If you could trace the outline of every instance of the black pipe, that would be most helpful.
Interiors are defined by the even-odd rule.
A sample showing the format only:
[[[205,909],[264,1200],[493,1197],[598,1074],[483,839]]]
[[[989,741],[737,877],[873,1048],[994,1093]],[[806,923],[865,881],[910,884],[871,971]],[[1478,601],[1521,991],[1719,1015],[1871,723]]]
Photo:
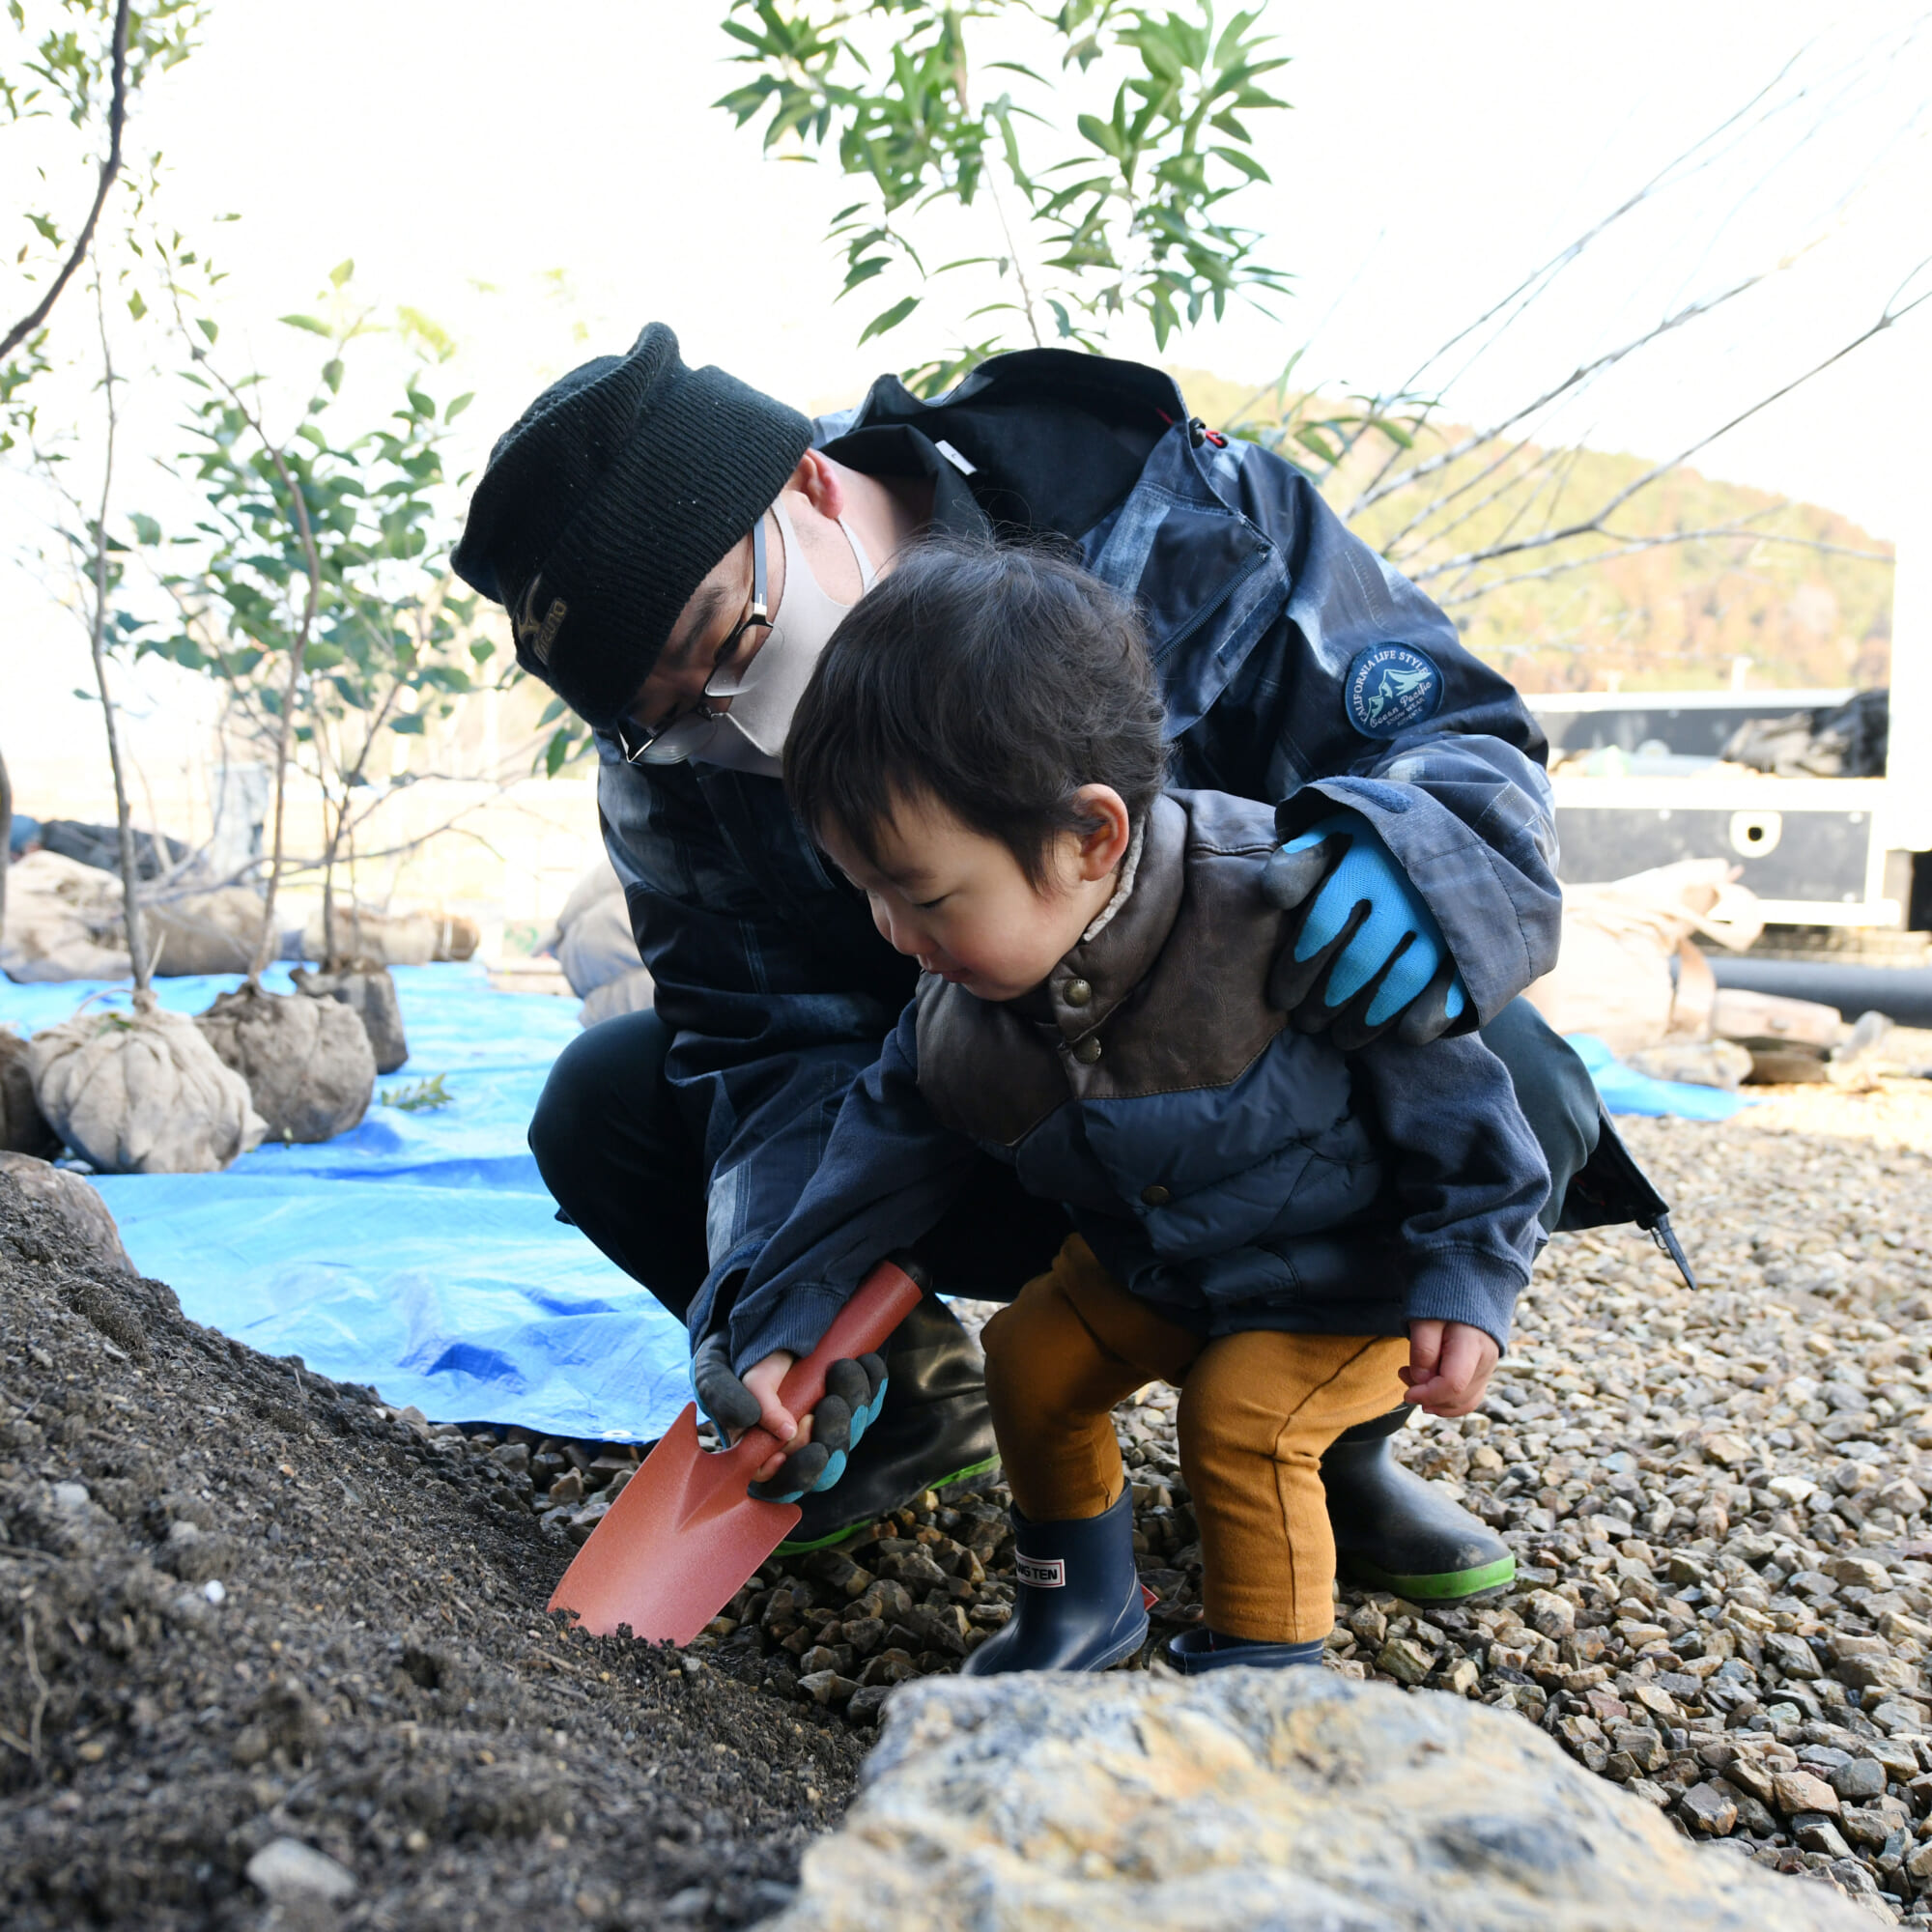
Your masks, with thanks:
[[[1932,1028],[1932,966],[1882,966],[1817,961],[1742,957],[1714,952],[1709,955],[1719,988],[1731,988],[1815,1002],[1838,1009],[1848,1021],[1870,1009],[1880,1011],[1901,1025]]]

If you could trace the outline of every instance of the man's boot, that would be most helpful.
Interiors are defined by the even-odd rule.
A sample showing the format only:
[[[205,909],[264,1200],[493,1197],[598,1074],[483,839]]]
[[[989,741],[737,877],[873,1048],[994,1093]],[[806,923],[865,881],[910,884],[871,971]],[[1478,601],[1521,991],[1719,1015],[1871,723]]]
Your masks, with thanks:
[[[801,1497],[802,1520],[778,1553],[794,1553],[835,1543],[923,1492],[988,1470],[997,1463],[997,1449],[986,1404],[983,1354],[948,1307],[928,1293],[888,1341],[882,1351],[888,1378],[883,1407],[849,1457],[845,1471],[832,1488]]]
[[[1515,1576],[1515,1558],[1501,1538],[1434,1486],[1396,1462],[1390,1438],[1406,1425],[1411,1411],[1406,1406],[1348,1430],[1331,1444],[1320,1463],[1340,1574],[1347,1579],[1385,1590],[1413,1601],[1439,1602],[1466,1597],[1507,1584]]]
[[[1148,1612],[1134,1559],[1131,1489],[1126,1489],[1117,1502],[1095,1519],[1048,1522],[1031,1522],[1015,1508],[1010,1514],[1016,1541],[1014,1609],[1009,1623],[966,1658],[961,1674],[977,1676],[1027,1670],[1101,1670],[1136,1652],[1148,1634]]]

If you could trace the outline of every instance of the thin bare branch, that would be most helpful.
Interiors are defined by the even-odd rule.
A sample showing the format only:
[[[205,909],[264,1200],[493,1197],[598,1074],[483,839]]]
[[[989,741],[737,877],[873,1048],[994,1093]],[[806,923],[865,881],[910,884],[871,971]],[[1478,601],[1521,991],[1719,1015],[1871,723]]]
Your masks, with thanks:
[[[1611,548],[1533,570],[1491,580],[1464,592],[1445,594],[1435,600],[1443,610],[1473,602],[1508,585],[1545,580],[1655,549],[1696,541],[1746,540],[1755,544],[1775,544],[1891,565],[1896,559],[1889,553],[1863,550],[1814,539],[1755,529],[1747,525],[1732,524],[1681,531],[1654,533],[1623,542]]]
[[[1390,476],[1384,471],[1359,494],[1344,515],[1348,522],[1387,497],[1439,471],[1542,412],[1634,354],[1675,330],[1708,315],[1754,288],[1797,259],[1794,254],[1770,270],[1761,270],[1725,290],[1676,310],[1639,335],[1576,368],[1566,377],[1483,430],[1471,432],[1453,444]]]
[[[95,197],[85,222],[63,267],[38,304],[0,337],[0,358],[4,358],[43,326],[67,285],[88,255],[101,211],[121,169],[127,104],[127,70],[131,0],[119,0],[115,18],[113,43],[113,73],[108,124],[109,147],[100,166]]]

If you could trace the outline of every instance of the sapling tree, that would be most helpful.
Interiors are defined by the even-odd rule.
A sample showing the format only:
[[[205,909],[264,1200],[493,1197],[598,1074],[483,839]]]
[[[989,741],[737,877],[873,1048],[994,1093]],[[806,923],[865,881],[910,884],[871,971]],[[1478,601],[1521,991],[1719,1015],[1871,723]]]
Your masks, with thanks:
[[[954,285],[968,292],[938,326],[976,334],[906,373],[921,393],[937,393],[999,349],[1054,344],[1090,350],[1121,316],[1142,316],[1160,348],[1206,315],[1221,316],[1231,296],[1264,297],[1286,288],[1286,276],[1257,255],[1258,234],[1234,220],[1231,198],[1269,178],[1254,152],[1249,118],[1287,105],[1264,83],[1288,63],[1258,29],[1260,8],[1217,19],[1210,0],[1161,11],[1106,0],[1071,0],[1054,9],[1026,0],[733,0],[723,23],[749,76],[719,102],[742,126],[762,119],[765,148],[831,156],[862,196],[834,215],[829,238],[844,258],[842,294],[895,295],[862,328],[860,342],[891,333]],[[985,58],[987,29],[1037,55],[1034,62]],[[935,242],[964,232],[967,252],[938,260]]]
[[[15,39],[0,61],[0,127],[16,144],[34,122],[47,124],[40,132],[68,131],[37,168],[33,202],[18,211],[31,233],[8,248],[14,280],[1,297],[0,359],[0,449],[10,448],[29,406],[24,391],[49,365],[47,332],[54,308],[95,250],[103,213],[128,166],[127,136],[132,104],[147,82],[191,54],[207,12],[199,0],[8,0],[7,13]]]
[[[395,409],[360,435],[334,432],[348,353],[377,330],[348,295],[354,266],[344,262],[331,274],[329,320],[304,314],[283,318],[290,327],[322,337],[327,353],[291,431],[271,435],[257,403],[262,391],[216,369],[213,324],[195,319],[192,377],[203,385],[186,423],[192,440],[180,467],[202,501],[195,526],[165,541],[158,518],[134,520],[182,621],[140,645],[218,679],[243,730],[274,748],[277,808],[271,883],[285,857],[284,806],[290,765],[303,771],[322,792],[325,952],[338,955],[335,877],[359,826],[406,773],[391,773],[389,748],[423,733],[469,691],[497,646],[472,629],[473,600],[455,594],[447,568],[428,561],[433,530],[446,506],[441,446],[468,395],[438,404],[423,387],[452,347],[422,318],[405,316],[403,327],[417,356]]]

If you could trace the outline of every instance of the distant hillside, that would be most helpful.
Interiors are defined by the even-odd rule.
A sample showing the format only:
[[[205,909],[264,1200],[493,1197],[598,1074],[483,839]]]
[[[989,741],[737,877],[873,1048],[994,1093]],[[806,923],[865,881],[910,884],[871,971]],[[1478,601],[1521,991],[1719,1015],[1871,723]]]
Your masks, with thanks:
[[[1503,452],[1484,451],[1372,507],[1354,526],[1446,606],[1471,648],[1527,691],[1632,689],[1710,689],[1730,686],[1735,659],[1748,658],[1747,684],[1755,689],[1883,684],[1889,675],[1892,571],[1888,563],[1745,537],[1670,544],[1469,598],[1487,581],[1602,554],[1612,546],[1595,535],[1463,573],[1426,574],[1435,562],[1586,515],[1651,466],[1639,456],[1586,451],[1559,466],[1532,446],[1477,479]],[[1612,520],[1619,532],[1650,534],[1749,524],[1754,530],[1889,555],[1889,547],[1834,512],[1684,470],[1648,487]],[[1253,390],[1205,372],[1174,369],[1192,410],[1214,427],[1276,417],[1252,411]],[[1372,437],[1322,488],[1341,512],[1390,452],[1386,440]],[[1467,432],[1448,423],[1425,431],[1406,464],[1460,440]],[[1433,494],[1463,487],[1454,505],[1404,534]],[[1459,517],[1464,520],[1427,542],[1430,532]]]

